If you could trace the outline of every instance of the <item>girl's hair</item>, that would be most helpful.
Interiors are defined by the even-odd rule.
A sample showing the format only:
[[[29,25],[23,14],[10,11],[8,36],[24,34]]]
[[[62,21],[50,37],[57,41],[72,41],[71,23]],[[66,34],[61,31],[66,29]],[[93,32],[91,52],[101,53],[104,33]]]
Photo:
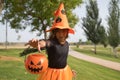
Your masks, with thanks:
[[[56,34],[54,30],[53,30],[50,32],[49,39],[54,39],[55,38],[55,34]]]
[[[51,31],[50,34],[49,39],[55,39],[56,37],[56,33],[58,30],[59,29],[55,29]],[[65,37],[68,38],[68,35]]]

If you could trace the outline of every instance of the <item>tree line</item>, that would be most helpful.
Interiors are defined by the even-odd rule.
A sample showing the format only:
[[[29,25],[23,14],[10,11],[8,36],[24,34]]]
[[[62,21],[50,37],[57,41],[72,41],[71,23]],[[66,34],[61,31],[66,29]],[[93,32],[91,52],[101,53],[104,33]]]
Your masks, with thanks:
[[[99,12],[98,5],[96,0],[89,0],[89,2],[86,6],[86,10],[87,12],[86,17],[85,17],[82,19],[83,21],[82,25],[84,26],[82,27],[87,37],[87,39],[94,43],[95,46],[94,51],[95,49],[94,53],[96,54],[96,45],[99,43],[103,44],[105,47],[109,44],[113,49],[114,56],[116,57],[118,56],[116,50],[116,46],[117,48],[120,43],[120,15],[119,0],[110,0],[108,11],[109,11],[109,15],[107,19],[108,27],[106,31],[105,27],[107,27],[101,24],[102,20],[99,16]]]

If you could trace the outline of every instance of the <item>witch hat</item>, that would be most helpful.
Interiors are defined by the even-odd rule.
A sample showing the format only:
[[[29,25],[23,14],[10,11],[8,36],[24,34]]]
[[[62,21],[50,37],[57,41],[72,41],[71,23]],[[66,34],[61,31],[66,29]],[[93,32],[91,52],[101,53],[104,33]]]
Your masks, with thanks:
[[[74,34],[74,30],[73,29],[69,27],[68,21],[66,15],[64,7],[64,4],[62,2],[59,6],[58,10],[56,10],[54,16],[55,14],[55,19],[53,24],[51,28],[45,32],[49,32],[55,29],[68,29],[69,31],[69,33]]]

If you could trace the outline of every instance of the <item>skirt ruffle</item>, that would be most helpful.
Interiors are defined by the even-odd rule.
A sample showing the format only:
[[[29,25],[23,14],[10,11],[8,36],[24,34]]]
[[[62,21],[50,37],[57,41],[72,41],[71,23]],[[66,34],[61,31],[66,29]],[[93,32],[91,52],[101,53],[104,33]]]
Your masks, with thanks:
[[[59,69],[49,68],[44,72],[40,74],[37,80],[72,80],[73,75],[71,70],[69,66],[68,65],[63,69]]]

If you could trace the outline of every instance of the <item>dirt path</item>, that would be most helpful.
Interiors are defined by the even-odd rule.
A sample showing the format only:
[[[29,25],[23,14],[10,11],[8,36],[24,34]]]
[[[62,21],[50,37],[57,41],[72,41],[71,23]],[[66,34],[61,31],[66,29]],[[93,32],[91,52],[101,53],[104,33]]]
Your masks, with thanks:
[[[9,61],[21,61],[21,59],[15,57],[5,56],[1,56],[0,54],[0,60]]]
[[[90,62],[104,66],[108,68],[109,68],[120,71],[120,63],[111,61],[105,60],[98,58],[86,55],[72,50],[73,49],[70,49],[69,54],[70,55],[79,59],[80,59]]]

